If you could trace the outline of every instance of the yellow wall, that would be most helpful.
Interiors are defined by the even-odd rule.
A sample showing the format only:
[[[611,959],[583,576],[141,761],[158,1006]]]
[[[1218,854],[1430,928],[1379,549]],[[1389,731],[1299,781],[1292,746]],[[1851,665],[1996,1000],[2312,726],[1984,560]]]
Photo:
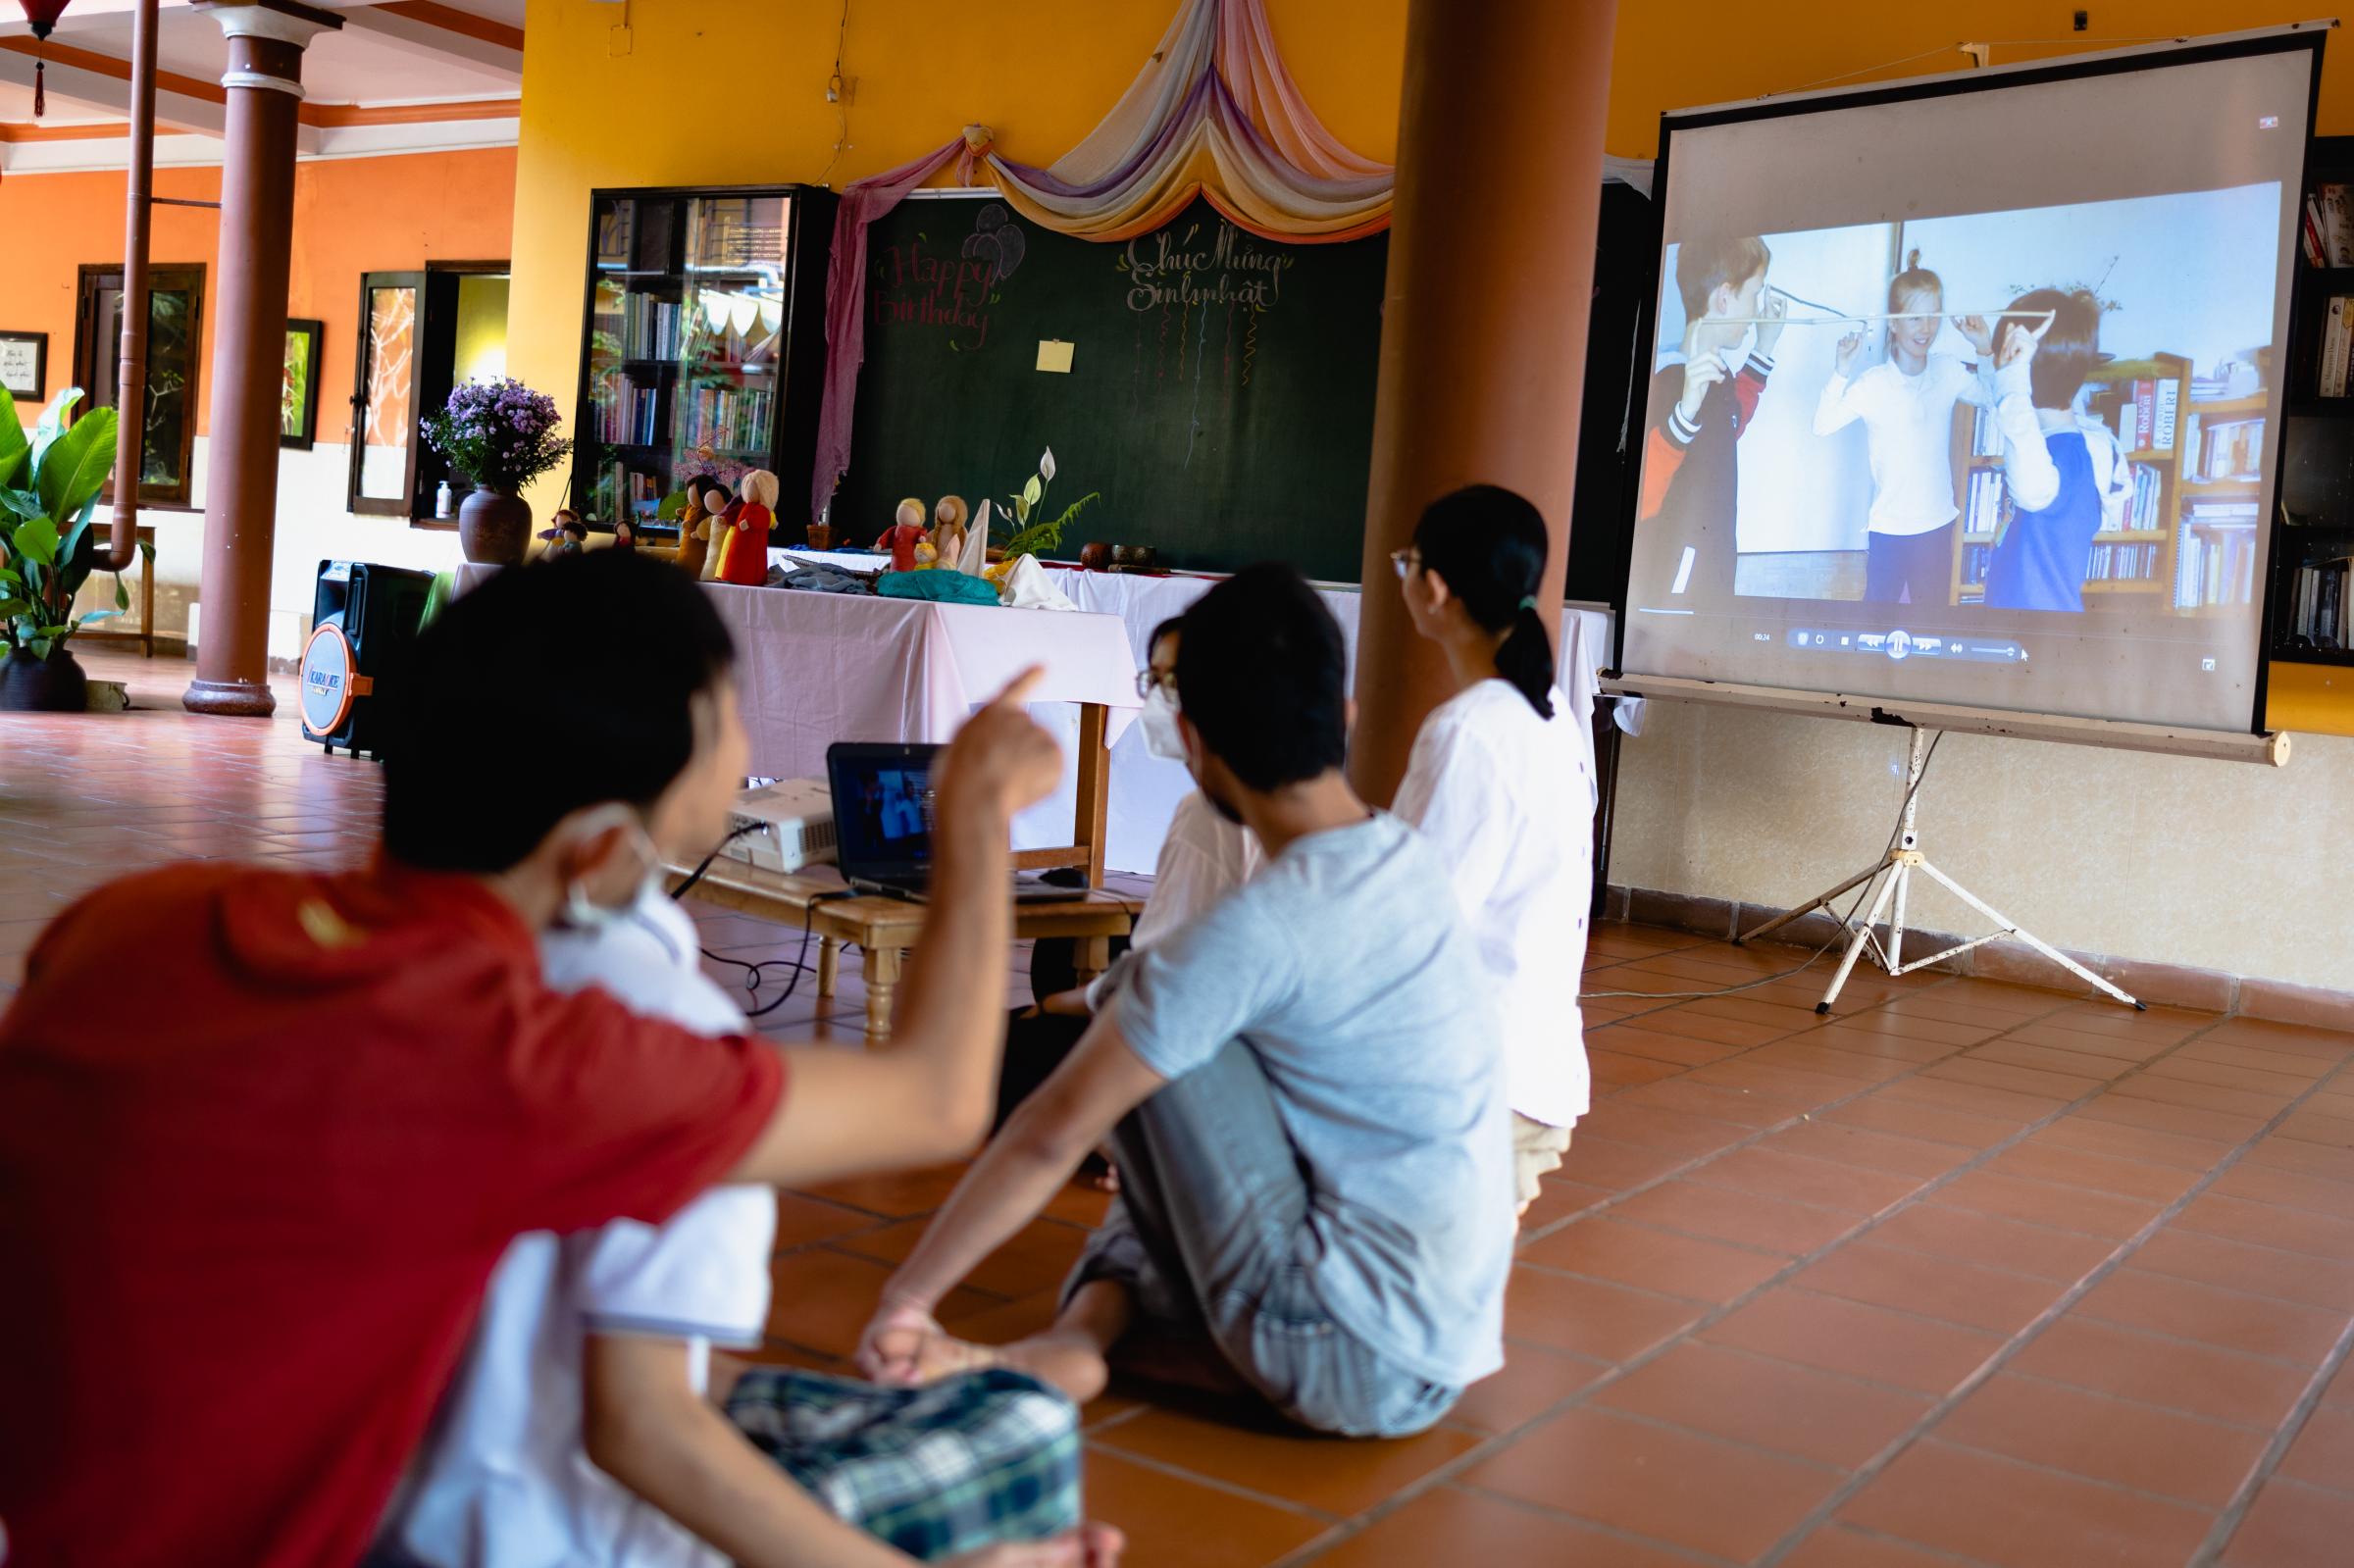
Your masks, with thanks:
[[[464,275],[459,281],[453,363],[455,382],[502,377],[507,369],[507,321],[510,303],[509,278],[496,275]]]

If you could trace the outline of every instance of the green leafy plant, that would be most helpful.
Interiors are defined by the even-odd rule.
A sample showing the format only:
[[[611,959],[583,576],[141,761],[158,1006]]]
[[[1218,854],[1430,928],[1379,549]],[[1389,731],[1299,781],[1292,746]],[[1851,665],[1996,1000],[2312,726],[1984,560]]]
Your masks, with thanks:
[[[117,450],[118,417],[114,408],[91,409],[69,426],[65,419],[84,393],[77,386],[59,391],[29,438],[20,425],[12,395],[0,387],[0,642],[43,660],[88,623],[118,617],[128,607],[128,592],[117,574],[114,608],[75,614],[75,599],[91,572],[95,551],[88,530],[96,501],[112,471]]]
[[[1059,548],[1065,529],[1086,507],[1100,499],[1100,492],[1089,492],[1050,520],[1035,515],[1043,512],[1046,490],[1057,472],[1050,447],[1044,452],[1037,473],[1029,479],[1019,492],[1007,496],[1005,511],[1013,517],[1015,526],[999,542],[1004,560]]]

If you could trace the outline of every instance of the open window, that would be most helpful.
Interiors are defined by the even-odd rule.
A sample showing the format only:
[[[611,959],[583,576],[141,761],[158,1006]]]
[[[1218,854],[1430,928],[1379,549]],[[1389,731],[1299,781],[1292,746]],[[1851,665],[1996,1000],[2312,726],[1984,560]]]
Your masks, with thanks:
[[[454,386],[469,379],[505,374],[508,263],[431,263],[424,272],[371,273],[362,278],[348,502],[351,511],[434,520],[435,491],[444,480],[461,488],[465,483],[422,438],[421,419],[441,406]]]
[[[86,391],[81,408],[117,407],[127,428],[137,425],[143,432],[138,499],[143,505],[190,505],[193,441],[196,424],[205,273],[201,265],[154,266],[148,271],[146,380],[138,419],[124,409],[117,385],[125,280],[120,264],[82,266],[78,274],[74,381]]]

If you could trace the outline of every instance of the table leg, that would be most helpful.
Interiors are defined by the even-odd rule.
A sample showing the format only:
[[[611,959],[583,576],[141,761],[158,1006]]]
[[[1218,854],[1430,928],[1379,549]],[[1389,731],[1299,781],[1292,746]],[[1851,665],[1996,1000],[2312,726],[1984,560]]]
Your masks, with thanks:
[[[1109,966],[1108,937],[1090,936],[1077,939],[1075,958],[1075,978],[1083,988],[1100,977]]]
[[[892,1030],[892,1006],[902,956],[901,950],[895,947],[866,947],[864,951],[866,1001],[866,1040],[871,1043],[889,1039]]]
[[[836,993],[841,944],[834,936],[821,936],[816,981],[816,994],[822,998],[830,998]]]

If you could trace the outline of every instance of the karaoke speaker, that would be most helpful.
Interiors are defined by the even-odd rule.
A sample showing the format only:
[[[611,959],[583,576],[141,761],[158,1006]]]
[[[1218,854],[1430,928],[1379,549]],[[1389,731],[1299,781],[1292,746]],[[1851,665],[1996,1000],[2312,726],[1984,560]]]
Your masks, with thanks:
[[[374,701],[383,673],[391,669],[418,633],[433,582],[433,574],[363,562],[322,561],[316,582],[313,631],[304,651],[300,674],[300,706],[305,738],[322,743],[331,755],[339,745],[356,756],[365,751],[382,761],[382,728]]]

